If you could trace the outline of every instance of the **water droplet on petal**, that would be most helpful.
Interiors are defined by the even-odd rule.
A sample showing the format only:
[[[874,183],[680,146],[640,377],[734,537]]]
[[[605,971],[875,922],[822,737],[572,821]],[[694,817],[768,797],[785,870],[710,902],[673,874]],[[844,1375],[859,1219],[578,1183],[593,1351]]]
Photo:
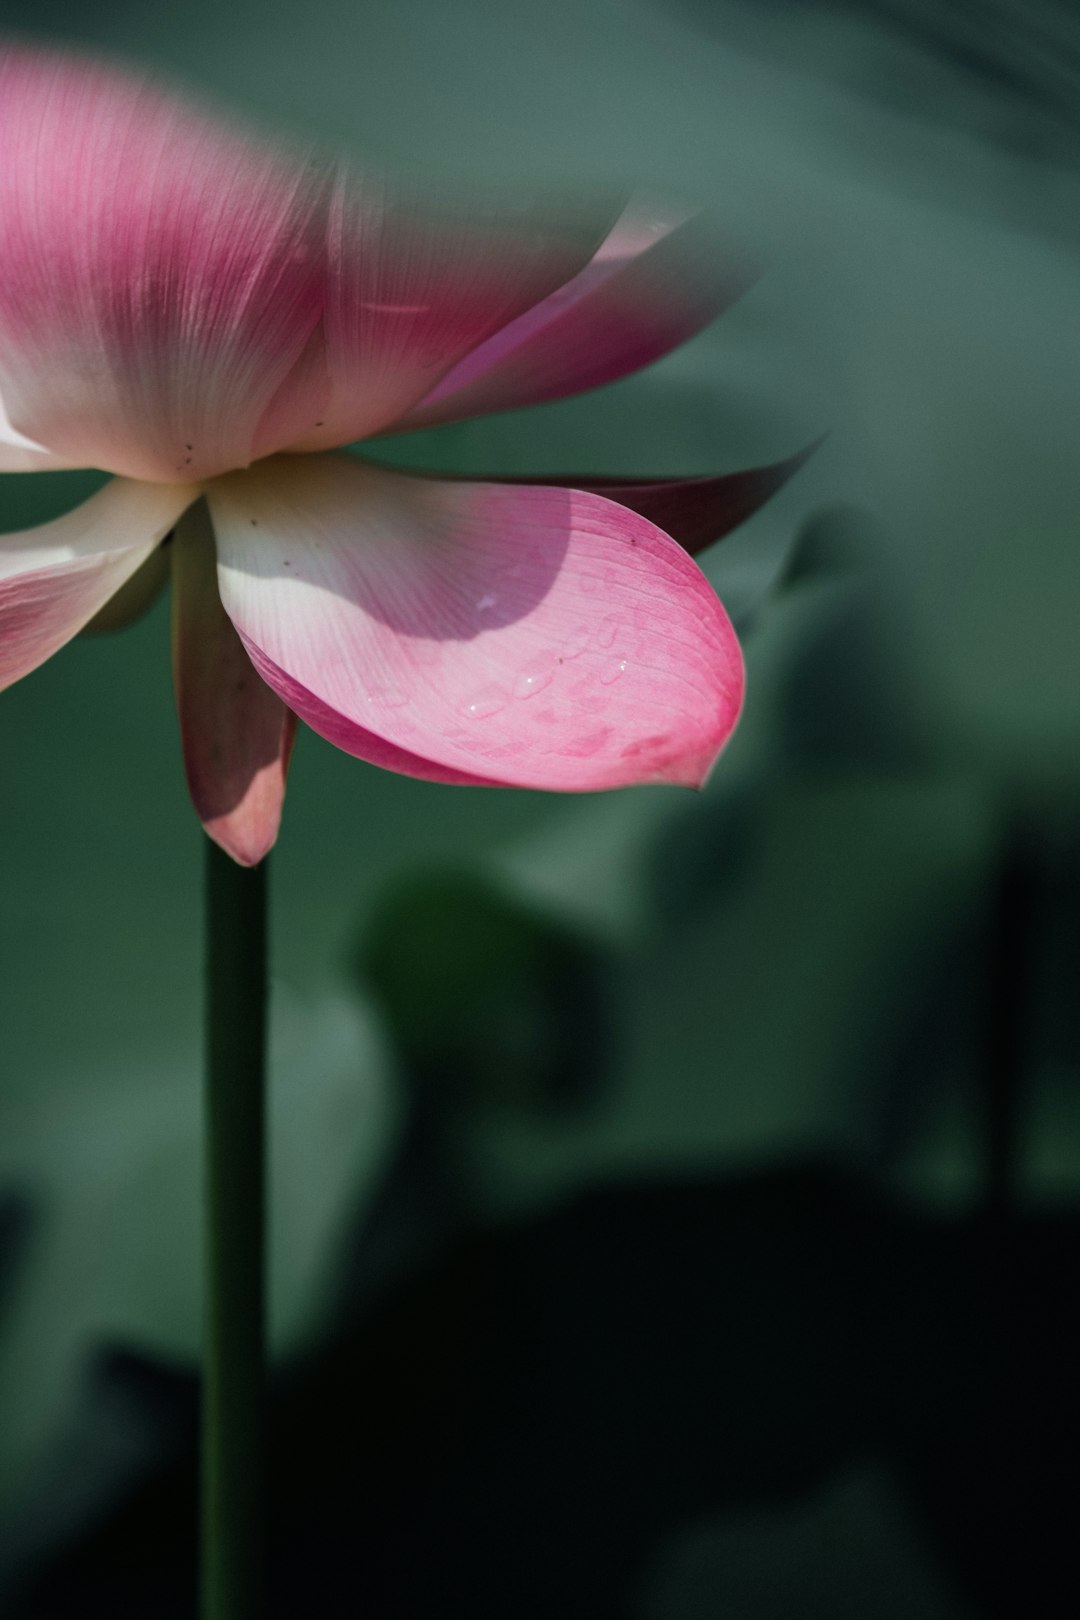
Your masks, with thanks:
[[[482,719],[494,715],[506,707],[507,695],[503,689],[493,685],[484,688],[476,693],[465,705],[465,712],[471,719]]]
[[[597,634],[597,644],[604,649],[610,649],[619,633],[620,621],[613,615],[606,618],[601,625]]]
[[[533,659],[518,675],[514,688],[514,695],[518,698],[529,698],[548,686],[554,678],[555,671],[550,654]]]
[[[627,668],[627,660],[620,660],[603,669],[598,677],[603,685],[610,685],[620,678]]]
[[[475,605],[476,611],[482,613],[492,610],[497,604],[497,597],[495,593],[488,592],[479,598]]]

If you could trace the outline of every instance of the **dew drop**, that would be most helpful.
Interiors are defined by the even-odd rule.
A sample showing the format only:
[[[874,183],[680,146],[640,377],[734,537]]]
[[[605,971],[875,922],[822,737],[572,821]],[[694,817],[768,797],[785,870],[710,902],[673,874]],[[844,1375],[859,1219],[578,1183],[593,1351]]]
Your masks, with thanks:
[[[597,642],[600,647],[606,650],[611,648],[619,632],[620,626],[619,620],[613,615],[604,620],[597,633]]]
[[[481,613],[489,611],[495,608],[497,604],[497,597],[495,593],[488,592],[479,598],[475,605],[476,611]]]
[[[507,695],[504,690],[496,686],[488,686],[476,693],[464,706],[466,714],[473,719],[483,719],[498,713],[507,705]]]
[[[535,659],[525,666],[518,676],[514,688],[515,697],[523,699],[531,697],[545,688],[552,682],[555,672],[550,656],[543,656]]]
[[[620,678],[627,668],[627,660],[620,660],[608,666],[600,673],[599,679],[602,685],[611,685]]]

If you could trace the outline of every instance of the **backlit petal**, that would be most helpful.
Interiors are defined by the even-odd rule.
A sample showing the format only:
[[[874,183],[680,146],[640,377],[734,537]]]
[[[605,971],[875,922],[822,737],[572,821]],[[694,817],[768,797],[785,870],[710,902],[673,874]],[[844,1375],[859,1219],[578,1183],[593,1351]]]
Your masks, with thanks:
[[[69,464],[98,466],[139,479],[191,482],[252,460],[256,430],[303,354],[321,315],[326,181],[203,116],[149,83],[78,58],[18,47],[0,51],[0,386],[13,425]]]
[[[221,604],[217,583],[213,537],[204,505],[199,502],[180,522],[173,547],[173,668],[186,774],[191,798],[209,836],[242,865],[254,865],[266,855],[276,838],[280,821],[288,764],[295,732],[295,718],[260,679]]]
[[[702,329],[745,290],[755,277],[748,260],[720,241],[707,215],[691,216],[638,205],[628,211],[589,265],[579,275],[467,354],[395,427],[403,429],[536,404],[602,385],[651,363]]]
[[[58,519],[27,531],[0,535],[0,690],[35,668],[71,639],[140,567],[198,493],[193,487],[138,483],[117,478],[78,508]]]
[[[465,354],[572,277],[585,265],[611,225],[611,202],[578,204],[422,185],[408,178],[341,172],[335,184],[327,225],[329,258],[324,326],[328,397],[310,431],[292,441],[292,449],[329,448],[379,432],[413,406]]]
[[[743,690],[743,663],[731,625],[705,578],[679,546],[645,519],[595,494],[559,489],[414,479],[345,457],[282,457],[217,482],[207,493],[217,537],[221,598],[258,670],[302,718],[345,750],[410,774],[571,791],[657,780],[699,785],[736,722]]]

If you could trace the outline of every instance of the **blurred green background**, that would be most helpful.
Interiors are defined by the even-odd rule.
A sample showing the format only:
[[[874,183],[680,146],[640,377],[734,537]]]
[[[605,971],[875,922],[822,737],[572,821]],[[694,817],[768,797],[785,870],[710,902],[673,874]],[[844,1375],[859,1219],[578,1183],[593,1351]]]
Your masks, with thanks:
[[[402,463],[470,472],[696,473],[764,463],[830,434],[793,483],[703,563],[744,634],[750,689],[741,727],[702,796],[650,788],[587,799],[446,789],[380,773],[301,735],[273,875],[272,1318],[278,1366],[276,1589],[283,1613],[768,1620],[781,1615],[948,1619],[1076,1612],[1068,1485],[1077,1436],[1076,1200],[1080,1178],[1077,987],[1080,541],[1079,27],[1064,4],[843,5],[715,0],[493,0],[136,5],[3,2],[5,29],[104,48],[166,71],[268,126],[449,173],[642,184],[711,205],[765,255],[766,275],[716,327],[644,374],[582,399],[403,439],[386,448]],[[0,701],[0,1030],[0,1601],[21,1617],[191,1615],[192,1383],[197,1347],[201,837],[184,789],[169,677],[166,603],[123,636],[80,639]],[[18,529],[75,505],[94,479],[72,474],[0,480],[0,527]]]

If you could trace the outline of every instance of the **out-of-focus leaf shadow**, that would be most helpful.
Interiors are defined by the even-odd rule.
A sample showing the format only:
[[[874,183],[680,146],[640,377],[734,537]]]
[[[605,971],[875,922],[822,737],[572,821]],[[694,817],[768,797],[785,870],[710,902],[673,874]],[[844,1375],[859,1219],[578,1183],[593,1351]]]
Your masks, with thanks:
[[[397,1150],[367,1215],[364,1242],[340,1278],[358,1298],[420,1256],[443,1250],[477,1215],[467,1156],[468,1133],[479,1119],[530,1116],[565,1118],[587,1112],[605,1088],[617,1046],[610,991],[614,965],[606,948],[501,887],[478,871],[452,867],[423,871],[388,889],[351,951],[352,974],[361,993],[373,995],[398,1058],[402,1116]]]
[[[1051,1009],[1030,1007],[1030,971],[1047,943],[1061,945],[1079,888],[1068,852],[1014,837],[1007,825],[978,931],[969,916],[951,919],[967,974],[948,982],[948,1017],[910,976],[902,1000],[919,1039],[880,1054],[883,1067],[918,1083],[918,1061],[963,1029],[984,1072],[988,1195],[970,1214],[927,1216],[824,1159],[734,1175],[663,1176],[594,1187],[556,1208],[508,1223],[472,1220],[454,1140],[464,1118],[491,1098],[492,1069],[480,1049],[485,1023],[461,1018],[462,997],[496,996],[503,963],[510,1005],[546,950],[575,960],[575,943],[462,873],[396,894],[354,954],[410,1057],[417,1134],[407,1132],[379,1202],[357,1223],[334,1323],[321,1347],[279,1376],[274,1397],[273,1615],[424,1617],[638,1616],[670,1537],[685,1528],[814,1501],[857,1466],[873,1466],[890,1484],[907,1528],[895,1534],[927,1561],[920,1578],[942,1617],[1071,1614],[1080,1593],[1072,1558],[1071,1472],[1080,1419],[1073,1367],[1080,1348],[1080,1305],[1068,1281],[1080,1220],[1072,1206],[1050,1216],[1021,1213],[1015,1179],[994,1183],[1002,1041],[1016,1081]],[[62,1620],[66,1614],[189,1616],[195,1591],[195,1380],[128,1364],[126,1375],[155,1467],[23,1591],[18,1620]],[[871,1567],[856,1581],[842,1544],[818,1562],[804,1610],[845,1620],[888,1611]],[[399,1189],[429,1178],[450,1191],[442,1239],[387,1267],[380,1225],[401,1229]],[[1045,889],[1067,902],[1053,914],[1015,900],[1016,862],[1028,874],[1034,849]],[[786,1614],[788,1586],[753,1566],[754,1620]],[[551,1107],[559,1093],[537,1083],[494,1092],[498,1107]],[[445,980],[432,1007],[419,1008],[432,977]],[[409,982],[409,939],[417,938],[416,983]],[[1021,1123],[1010,1105],[1005,1134]]]
[[[460,1240],[449,1255],[340,1321],[336,1340],[279,1388],[275,1410],[273,1615],[470,1616],[629,1616],[665,1535],[706,1515],[790,1502],[818,1490],[856,1458],[879,1458],[936,1551],[945,1612],[962,1598],[980,1616],[1066,1615],[1077,1595],[1067,1491],[1079,1415],[1073,1369],[1080,1344],[1076,1294],[1062,1283],[1078,1237],[1076,1216],[1014,1219],[1007,1232],[980,1221],[907,1216],[852,1178],[818,1164],[733,1180],[611,1187],[521,1225]],[[190,1616],[194,1589],[194,1390],[190,1380],[162,1394],[163,1411],[189,1400],[188,1447],[180,1447],[164,1418],[149,1419],[162,1455],[155,1475],[23,1597],[20,1620],[89,1616]],[[876,1612],[871,1571],[863,1605],[851,1620]]]
[[[600,1080],[612,1033],[604,998],[605,953],[555,917],[547,917],[479,872],[462,869],[419,871],[385,894],[352,954],[357,980],[375,994],[412,1087],[423,1088],[427,1111],[467,1116],[475,1107],[562,1109],[586,1102]]]
[[[808,610],[791,622],[786,662],[776,692],[778,754],[771,770],[788,783],[797,772],[915,774],[938,765],[921,672],[913,669],[887,573],[881,568],[887,542],[871,515],[853,506],[835,505],[814,512],[799,529],[772,584],[736,621],[741,634],[752,637],[782,598]],[[653,906],[657,917],[680,930],[693,910],[719,903],[751,872],[764,827],[760,812],[764,784],[757,778],[712,798],[708,815],[696,804],[672,815],[656,837],[651,857]]]
[[[511,1224],[474,1217],[455,1138],[477,1107],[550,1108],[560,1094],[535,1076],[504,1091],[482,1045],[486,1022],[460,1018],[462,998],[494,994],[504,964],[509,1005],[537,979],[564,995],[567,975],[536,973],[546,951],[569,964],[579,947],[501,895],[460,875],[397,894],[355,953],[407,1055],[417,1130],[406,1132],[380,1201],[357,1222],[335,1319],[320,1348],[281,1374],[274,1393],[273,1615],[428,1617],[634,1616],[671,1536],[691,1526],[814,1500],[858,1463],[882,1469],[912,1526],[943,1616],[1069,1615],[1077,1602],[1069,1485],[1080,1421],[1074,1366],[1080,1347],[1080,1309],[1068,1280],[1080,1222],[1073,1207],[1051,1216],[1020,1213],[1012,1176],[972,1214],[926,1216],[825,1160],[750,1172],[615,1181]],[[87,1393],[91,1407],[106,1410],[119,1377],[124,1420],[142,1433],[124,1499],[103,1505],[81,1537],[42,1536],[36,1573],[11,1612],[20,1620],[191,1615],[194,1601],[195,1379],[114,1361]],[[936,1003],[923,977],[900,976],[897,1038],[878,1055],[886,1100],[921,1084],[959,1028],[985,1073],[1007,1032],[1021,1067],[1050,1019],[1063,1059],[1076,1056],[1054,1007],[1027,1004],[1028,971],[1047,946],[1045,912],[995,901],[1000,873],[1007,902],[1016,844],[1009,833],[990,867],[982,917],[951,916],[952,944],[965,968]],[[844,1545],[818,1567],[805,1609],[855,1620],[883,1611],[871,1568],[854,1594]],[[1067,940],[1078,887],[1067,853],[1040,846],[1043,885],[1066,902],[1050,918],[1050,945]],[[385,1231],[402,1233],[402,1188],[431,1208],[423,1242],[387,1261]],[[787,1613],[783,1585],[753,1574],[757,1620]],[[989,1158],[999,1129],[992,1072],[984,1101]],[[999,1018],[1003,986],[1021,979],[1008,1032]],[[445,980],[432,1007],[419,1007],[434,977]],[[1021,925],[1028,942],[995,952]],[[411,984],[409,939],[419,942]]]

